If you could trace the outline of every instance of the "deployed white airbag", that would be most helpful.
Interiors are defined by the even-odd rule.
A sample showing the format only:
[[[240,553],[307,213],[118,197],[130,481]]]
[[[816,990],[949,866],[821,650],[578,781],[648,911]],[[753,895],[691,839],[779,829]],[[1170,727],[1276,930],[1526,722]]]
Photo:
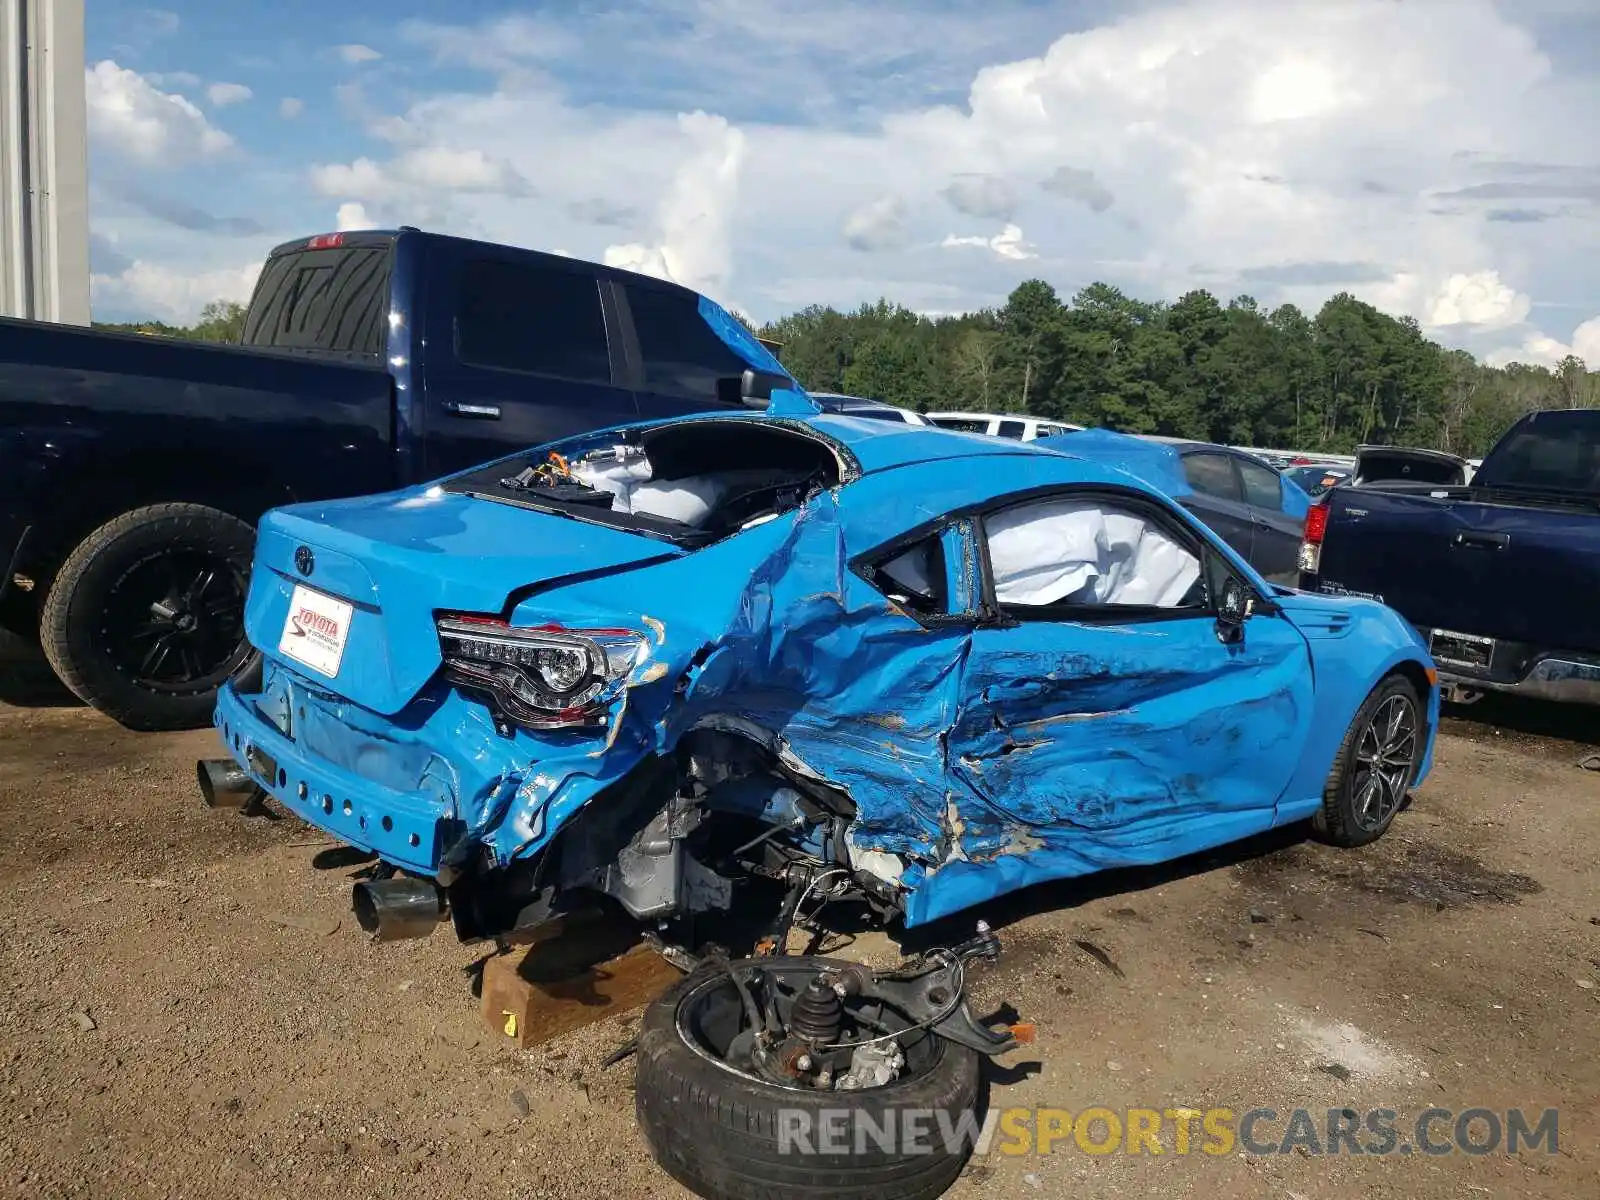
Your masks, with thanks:
[[[612,510],[625,513],[631,512],[631,494],[636,487],[651,480],[652,468],[646,459],[640,457],[630,460],[617,460],[591,459],[574,464],[572,468],[573,477],[590,487],[613,495]]]
[[[701,475],[672,480],[643,483],[633,487],[630,498],[631,512],[673,521],[693,526],[704,520],[726,494],[727,483],[714,475]]]
[[[1201,565],[1195,556],[1154,524],[1133,513],[1090,500],[1051,499],[1017,507],[985,520],[997,598],[1001,604],[1038,605],[1065,603],[1177,607],[1198,578]]]

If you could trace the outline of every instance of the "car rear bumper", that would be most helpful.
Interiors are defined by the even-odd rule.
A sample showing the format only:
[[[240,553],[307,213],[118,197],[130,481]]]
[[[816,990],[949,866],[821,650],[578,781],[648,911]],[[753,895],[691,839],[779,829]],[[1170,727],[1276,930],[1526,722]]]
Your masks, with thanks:
[[[376,854],[385,861],[420,875],[434,876],[447,841],[459,828],[450,798],[426,791],[407,792],[389,788],[309,754],[268,719],[250,696],[241,696],[230,683],[220,691],[214,719],[227,751],[275,801],[301,819],[342,842]]]

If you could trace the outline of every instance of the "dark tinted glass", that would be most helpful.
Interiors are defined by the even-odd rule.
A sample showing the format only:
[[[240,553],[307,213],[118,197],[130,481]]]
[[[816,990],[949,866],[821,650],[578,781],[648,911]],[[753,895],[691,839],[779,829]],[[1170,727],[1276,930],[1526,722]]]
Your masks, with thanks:
[[[1025,427],[1024,422],[1012,420],[1003,420],[998,423],[997,434],[998,436],[1015,440],[1020,440],[1024,437]]]
[[[1255,507],[1277,510],[1282,508],[1281,482],[1277,474],[1264,466],[1240,459],[1237,463],[1243,482],[1245,502]]]
[[[986,419],[948,418],[940,418],[936,422],[940,427],[954,431],[973,433],[986,433],[990,422]]]
[[[947,610],[946,570],[942,539],[939,535],[932,535],[920,541],[874,569],[873,584],[895,601],[911,611],[927,615],[939,615]]]
[[[1565,412],[1542,413],[1511,433],[1493,450],[1472,482],[1489,486],[1522,487],[1561,492],[1573,492],[1593,496],[1600,492],[1600,415],[1593,410],[1573,410]]]
[[[456,320],[457,357],[470,365],[546,375],[590,383],[611,383],[611,371],[603,315],[596,278],[585,274],[516,263],[483,260],[466,264],[462,273]]]
[[[1184,456],[1182,461],[1186,479],[1196,492],[1210,496],[1237,501],[1241,499],[1240,487],[1232,462],[1227,456],[1209,453],[1197,453]]]
[[[388,301],[390,259],[389,246],[361,246],[289,252],[269,259],[257,283],[241,337],[242,345],[374,355],[382,353]]]
[[[643,360],[645,389],[655,393],[711,401],[719,397],[718,379],[738,379],[749,365],[721,340],[700,315],[696,298],[692,294],[630,285],[625,288]]]

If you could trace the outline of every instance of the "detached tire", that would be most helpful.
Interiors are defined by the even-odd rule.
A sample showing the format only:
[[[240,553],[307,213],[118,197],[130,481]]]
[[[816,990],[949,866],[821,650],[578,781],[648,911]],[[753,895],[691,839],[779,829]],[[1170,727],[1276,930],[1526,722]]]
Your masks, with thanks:
[[[940,1127],[957,1130],[979,1118],[980,1056],[970,1049],[933,1037],[936,1058],[919,1074],[880,1087],[854,1091],[795,1089],[759,1082],[691,1049],[679,1032],[677,1018],[680,1002],[708,976],[697,971],[650,1005],[643,1016],[636,1060],[635,1104],[637,1121],[658,1164],[679,1183],[708,1200],[930,1200],[943,1194],[959,1176],[970,1153],[974,1126],[956,1149],[946,1145]],[[924,1153],[907,1153],[899,1136],[904,1113],[920,1113]],[[829,1141],[822,1114],[851,1109],[851,1122],[835,1135],[845,1153],[821,1153]],[[871,1130],[891,1130],[892,1149],[880,1148]],[[857,1154],[857,1129],[869,1130]]]
[[[1343,739],[1325,786],[1322,806],[1312,817],[1313,830],[1324,840],[1341,847],[1357,847],[1374,841],[1385,833],[1403,804],[1412,781],[1423,742],[1425,715],[1415,686],[1403,676],[1394,673],[1381,681],[1362,705]]]
[[[199,504],[176,503],[150,506],[125,513],[95,530],[73,550],[54,578],[42,609],[39,637],[46,656],[60,680],[80,698],[132,730],[196,729],[210,724],[218,688],[229,679],[259,672],[260,660],[243,635],[243,604],[254,546],[253,527],[231,515]]]

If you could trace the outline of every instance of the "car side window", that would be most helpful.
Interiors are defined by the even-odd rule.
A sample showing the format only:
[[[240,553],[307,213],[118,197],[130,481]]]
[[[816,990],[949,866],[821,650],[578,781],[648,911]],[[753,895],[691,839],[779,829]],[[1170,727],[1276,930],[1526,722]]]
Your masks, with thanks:
[[[1182,456],[1185,479],[1196,492],[1212,497],[1239,502],[1242,498],[1239,480],[1232,459],[1225,455],[1213,453],[1195,453]]]
[[[496,260],[475,260],[463,265],[456,311],[456,355],[462,364],[551,376],[582,382],[610,384],[612,379],[609,351],[597,279],[589,274]]]
[[[942,615],[948,611],[948,579],[942,534],[936,531],[897,552],[891,558],[868,569],[868,580],[888,598],[911,612],[928,616]]]
[[[985,516],[983,522],[994,597],[1003,612],[1016,616],[1083,618],[1098,609],[1108,616],[1136,609],[1187,616],[1207,609],[1200,549],[1176,532],[1175,525],[1161,520],[1154,507],[1097,496],[1057,496],[1025,502]]]
[[[1253,506],[1278,511],[1282,509],[1282,494],[1281,481],[1278,474],[1263,466],[1246,460],[1239,460],[1237,464],[1243,483],[1245,502]]]
[[[1026,428],[1024,422],[1013,420],[1002,420],[998,422],[996,434],[1001,437],[1016,440],[1023,440]]]
[[[718,379],[739,379],[748,364],[715,334],[700,314],[696,297],[672,290],[629,285],[624,287],[643,359],[644,387],[649,392],[713,402],[719,396]]]

